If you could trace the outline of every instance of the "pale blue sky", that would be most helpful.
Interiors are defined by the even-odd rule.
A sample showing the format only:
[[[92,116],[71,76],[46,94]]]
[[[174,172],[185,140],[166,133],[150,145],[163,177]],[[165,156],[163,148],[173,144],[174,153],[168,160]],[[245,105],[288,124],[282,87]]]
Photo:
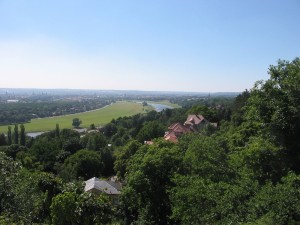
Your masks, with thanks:
[[[172,91],[195,91],[199,92],[240,91],[251,88],[255,81],[268,78],[267,70],[270,64],[276,64],[278,59],[291,60],[300,55],[300,0],[200,0],[196,1],[188,0],[174,1],[164,0],[109,0],[105,1],[99,0],[0,0],[0,88],[61,88]]]

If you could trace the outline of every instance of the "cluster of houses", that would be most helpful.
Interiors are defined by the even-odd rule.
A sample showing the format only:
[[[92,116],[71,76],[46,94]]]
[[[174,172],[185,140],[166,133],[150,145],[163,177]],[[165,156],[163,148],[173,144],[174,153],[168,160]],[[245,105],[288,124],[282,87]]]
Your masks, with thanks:
[[[168,131],[165,133],[164,138],[166,140],[173,142],[178,142],[178,138],[182,135],[186,133],[194,132],[198,132],[209,125],[216,127],[217,127],[217,123],[212,123],[207,120],[204,116],[200,115],[188,115],[187,120],[183,123],[185,124],[178,123],[174,123],[170,126],[168,127]]]

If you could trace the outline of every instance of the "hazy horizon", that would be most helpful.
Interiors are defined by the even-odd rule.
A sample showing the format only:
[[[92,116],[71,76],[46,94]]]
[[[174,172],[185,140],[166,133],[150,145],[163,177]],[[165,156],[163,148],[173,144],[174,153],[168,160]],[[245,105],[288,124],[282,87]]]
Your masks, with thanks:
[[[142,90],[116,90],[110,89],[112,90],[106,89],[82,89],[62,88],[56,88],[52,89],[52,88],[47,89],[39,88],[4,88],[0,87],[0,94],[15,94],[15,92],[20,93],[27,93],[33,94],[31,93],[35,91],[38,93],[42,93],[49,94],[59,92],[72,92],[70,93],[77,92],[86,92],[91,93],[95,92],[96,93],[100,92],[107,93],[143,93],[172,94],[185,94],[189,95],[193,94],[197,95],[198,94],[206,95],[211,94],[213,95],[218,94],[238,94],[242,92],[236,92],[232,91],[224,92],[220,91],[214,92],[210,92],[200,91],[196,92],[192,91],[162,91]]]
[[[37,1],[1,0],[0,5],[0,71],[1,77],[0,88],[76,89],[109,90],[129,90],[187,92],[241,92],[252,87],[257,80],[264,80],[268,78],[268,66],[277,64],[277,59],[292,60],[299,55],[300,49],[298,42],[300,35],[298,27],[300,2],[296,0],[277,1],[240,1],[236,0],[226,1],[161,1],[155,0],[150,2],[132,1],[79,1]]]

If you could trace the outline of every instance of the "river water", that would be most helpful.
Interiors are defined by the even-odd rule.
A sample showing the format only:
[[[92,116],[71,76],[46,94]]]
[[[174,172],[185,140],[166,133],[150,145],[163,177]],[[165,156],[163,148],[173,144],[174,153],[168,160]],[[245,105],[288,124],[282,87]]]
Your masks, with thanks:
[[[173,107],[172,106],[164,105],[165,104],[150,103],[148,101],[148,105],[152,106],[155,110],[155,111],[160,112],[164,110],[165,109],[173,109]]]
[[[25,134],[28,136],[34,138],[46,132],[30,132]]]

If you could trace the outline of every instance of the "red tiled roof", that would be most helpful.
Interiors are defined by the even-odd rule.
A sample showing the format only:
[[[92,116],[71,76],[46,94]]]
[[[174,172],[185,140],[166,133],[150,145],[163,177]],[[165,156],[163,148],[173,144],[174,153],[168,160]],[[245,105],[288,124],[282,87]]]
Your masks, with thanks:
[[[176,136],[174,132],[169,132],[171,133],[168,132],[164,137],[165,140],[170,141],[175,143],[178,142],[177,136]]]
[[[175,123],[168,127],[169,131],[167,132],[166,133],[164,137],[166,141],[167,140],[174,142],[178,142],[178,137],[185,133],[191,132],[191,130],[187,127],[186,127],[179,123]]]
[[[201,115],[188,115],[188,117],[184,124],[185,125],[197,125],[201,123],[202,121],[207,120]]]
[[[174,128],[175,127],[181,124],[179,123],[175,123],[171,124],[168,128],[169,130],[173,130]]]
[[[174,131],[172,132],[181,133],[186,133],[191,131],[186,127],[182,125],[179,123],[175,123],[173,124],[170,126],[169,126],[168,130],[169,128],[169,132]]]

